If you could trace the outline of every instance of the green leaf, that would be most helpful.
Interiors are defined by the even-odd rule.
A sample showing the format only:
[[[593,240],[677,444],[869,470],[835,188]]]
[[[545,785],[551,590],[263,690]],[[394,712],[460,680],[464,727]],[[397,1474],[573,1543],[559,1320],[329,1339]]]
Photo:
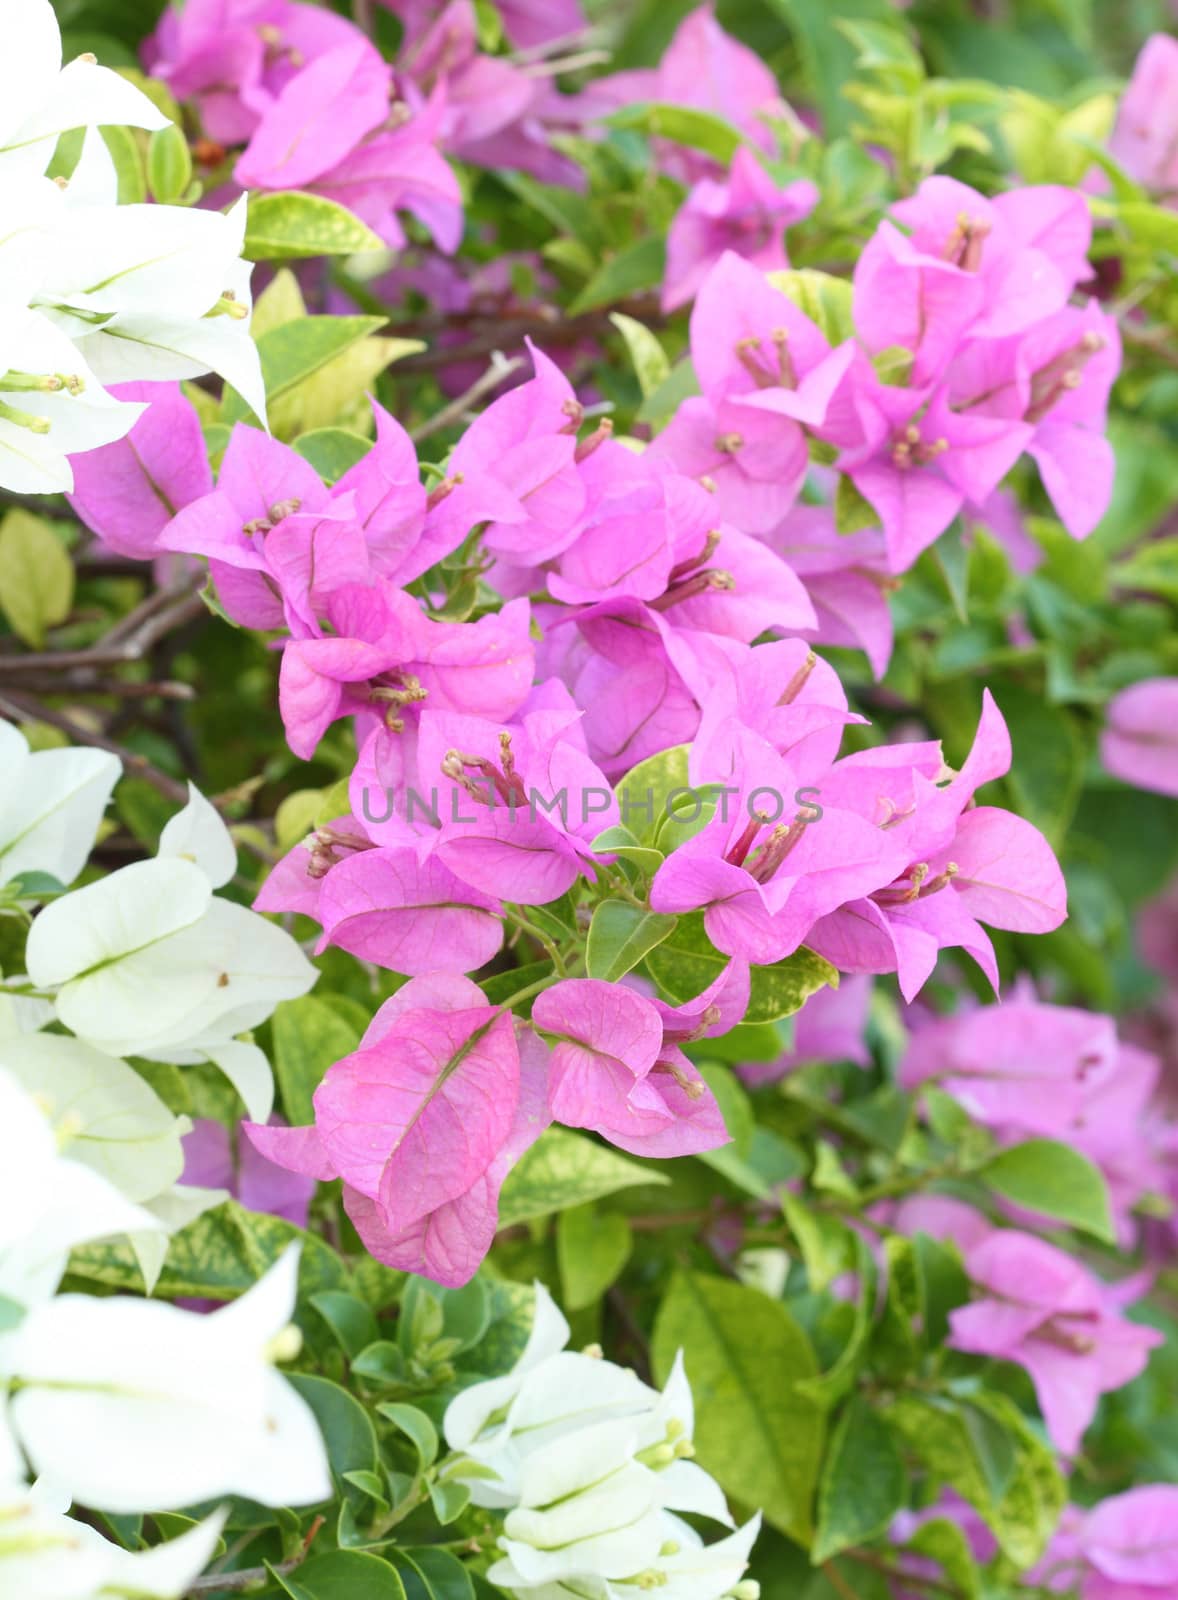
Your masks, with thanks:
[[[474,1591],[470,1576],[462,1562],[448,1551],[435,1547],[419,1547],[408,1550],[396,1550],[390,1553],[390,1559],[395,1561],[400,1571],[404,1573],[408,1565],[418,1574],[429,1600],[474,1600]]]
[[[769,274],[770,282],[785,295],[820,328],[830,343],[837,344],[854,336],[852,304],[853,289],[850,280],[812,269],[789,269]]]
[[[730,958],[715,950],[705,932],[702,912],[681,916],[672,935],[648,954],[645,966],[656,983],[676,1002],[683,1003],[704,991],[728,964]],[[804,946],[778,964],[751,967],[749,1008],[744,1019],[746,1023],[771,1022],[797,1012],[811,995],[826,985],[837,987],[838,973],[832,965]]]
[[[448,1526],[459,1518],[471,1502],[471,1489],[465,1483],[433,1481],[429,1486],[429,1495],[434,1512],[441,1526]]]
[[[109,152],[116,170],[118,183],[118,204],[142,204],[147,198],[147,189],[143,158],[139,141],[131,130],[123,126],[111,125],[100,129],[101,136]]]
[[[596,1200],[629,1187],[667,1184],[671,1181],[662,1171],[641,1164],[585,1137],[560,1128],[551,1128],[525,1153],[504,1184],[499,1207],[499,1226],[503,1228]]]
[[[322,1436],[331,1468],[338,1477],[349,1472],[379,1472],[379,1452],[374,1426],[366,1411],[350,1393],[338,1384],[321,1377],[297,1373],[289,1375],[289,1380],[314,1413]],[[355,1489],[353,1498],[363,1496],[363,1490]]]
[[[822,1455],[824,1420],[822,1409],[799,1390],[798,1383],[816,1376],[815,1356],[805,1335],[784,1306],[754,1289],[723,1279],[683,1271],[675,1276],[656,1317],[651,1356],[659,1383],[667,1381],[677,1350],[682,1349],[696,1404],[695,1443],[700,1464],[742,1503],[761,1506],[769,1523],[799,1542],[808,1544],[812,1531],[812,1501]]]
[[[641,291],[657,287],[662,281],[665,265],[665,239],[660,236],[652,236],[641,240],[608,259],[581,292],[569,310],[569,315],[577,316],[627,298]]]
[[[851,1269],[855,1260],[855,1237],[851,1230],[836,1217],[812,1209],[794,1195],[785,1192],[781,1198],[785,1218],[802,1254],[810,1287],[816,1292],[826,1289],[833,1280]]]
[[[258,343],[268,403],[272,405],[333,361],[384,326],[384,318],[360,316],[304,316],[277,326],[262,334]],[[251,414],[248,405],[235,391],[227,390],[223,410],[223,420],[230,423],[247,419]]]
[[[674,365],[667,377],[652,394],[645,398],[635,420],[657,426],[676,412],[683,401],[700,393],[698,378],[689,355],[685,356]]]
[[[161,204],[186,204],[193,181],[192,157],[184,132],[173,123],[152,133],[148,144],[147,165],[147,180],[152,196]]]
[[[602,120],[612,127],[637,130],[651,137],[661,138],[707,153],[726,166],[744,142],[743,135],[736,127],[714,114],[689,106],[663,102],[634,102]]]
[[[382,249],[381,239],[357,217],[340,204],[320,196],[299,191],[253,194],[249,202],[243,256],[252,261],[285,260],[324,256],[345,256]]]
[[[562,1211],[557,1221],[556,1238],[557,1256],[565,1305],[571,1311],[581,1310],[593,1304],[614,1283],[625,1267],[633,1246],[631,1229],[625,1217],[619,1213],[598,1211],[592,1206],[582,1206]]]
[[[876,1415],[870,1403],[857,1395],[846,1408],[832,1439],[819,1490],[818,1524],[810,1559],[817,1566],[839,1552],[867,1542],[884,1533],[905,1503],[908,1476],[891,1430]]]
[[[590,978],[613,982],[632,970],[645,956],[673,933],[677,920],[676,916],[654,913],[623,900],[608,900],[600,903],[594,912],[586,943],[586,969]]]
[[[981,1590],[977,1568],[966,1534],[959,1524],[948,1518],[936,1517],[922,1524],[905,1544],[904,1549],[935,1561],[941,1568],[945,1578],[960,1594],[964,1600],[979,1600]]]
[[[73,565],[64,545],[48,522],[18,507],[7,512],[0,524],[0,609],[14,632],[26,645],[38,650],[44,646],[47,629],[67,620],[73,603],[75,580]]]
[[[842,473],[838,479],[834,500],[834,515],[837,534],[844,535],[881,525],[877,512],[858,490],[848,475]]]
[[[1066,1498],[1066,1486],[1056,1466],[1052,1450],[1034,1433],[1012,1401],[1003,1395],[980,1389],[966,1403],[934,1396],[899,1395],[886,1409],[883,1416],[900,1431],[912,1452],[937,1481],[953,1488],[979,1512],[1010,1559],[1021,1569],[1038,1561],[1057,1523]]]
[[[311,1558],[297,1567],[294,1572],[278,1579],[287,1592],[298,1600],[378,1600],[406,1600],[406,1590],[397,1571],[386,1559],[373,1553],[355,1550],[334,1550]]]
[[[610,320],[623,337],[634,368],[642,395],[646,398],[655,393],[670,374],[670,361],[656,335],[643,324],[621,313],[611,313]]]
[[[379,1329],[372,1311],[365,1302],[351,1295],[337,1291],[325,1291],[311,1297],[310,1303],[329,1326],[346,1355],[352,1357],[379,1338]]]
[[[372,441],[348,429],[337,427],[323,427],[303,434],[293,442],[293,449],[310,463],[327,485],[332,486],[349,470],[367,455],[372,448]]]
[[[639,762],[615,787],[621,824],[643,846],[653,846],[659,828],[669,814],[668,798],[689,791],[688,770],[689,746],[680,744]]]
[[[317,789],[297,790],[286,796],[278,805],[274,818],[276,841],[280,851],[284,853],[309,835],[315,828],[318,815],[322,806],[324,791]]]
[[[593,840],[591,847],[596,855],[615,855],[631,862],[642,873],[650,875],[657,871],[664,858],[661,851],[641,844],[633,833],[625,826],[617,825],[606,829]]]
[[[437,1457],[439,1442],[437,1431],[429,1417],[421,1410],[408,1404],[388,1402],[379,1404],[375,1408],[380,1415],[390,1422],[411,1441],[417,1453],[422,1470],[428,1469]]]
[[[526,964],[502,973],[498,973],[480,981],[480,985],[489,1003],[497,1005],[506,1003],[516,994],[530,987],[541,979],[555,976],[555,969],[550,961],[540,961]]]
[[[284,1111],[292,1125],[303,1126],[314,1122],[313,1095],[328,1069],[337,1061],[354,1052],[359,1045],[359,1033],[323,1000],[313,994],[282,1003],[275,1010],[272,1020],[273,1064]]]
[[[171,1299],[182,1297],[231,1300],[248,1290],[292,1243],[301,1243],[300,1290],[304,1296],[324,1290],[347,1288],[345,1266],[324,1241],[277,1216],[247,1211],[230,1199],[209,1210],[174,1235],[154,1293],[156,1298]],[[72,1253],[69,1268],[71,1276],[117,1289],[141,1290],[141,1274],[130,1246],[124,1243],[86,1245]]]
[[[979,1177],[993,1190],[1018,1206],[1056,1218],[1111,1244],[1116,1240],[1105,1180],[1097,1167],[1078,1151],[1050,1139],[1032,1139],[1003,1151],[978,1172]]]

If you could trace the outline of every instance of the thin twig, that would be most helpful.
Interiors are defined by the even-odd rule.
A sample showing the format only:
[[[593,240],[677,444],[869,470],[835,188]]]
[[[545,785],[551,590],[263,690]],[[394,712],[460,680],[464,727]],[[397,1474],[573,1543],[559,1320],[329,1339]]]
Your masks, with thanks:
[[[5,689],[0,695],[0,714],[16,722],[29,721],[42,722],[61,731],[76,743],[109,751],[120,758],[128,775],[140,777],[166,798],[181,804],[188,801],[187,786],[163,772],[144,757],[67,715],[38,701]]]
[[[858,1593],[848,1582],[841,1573],[832,1560],[822,1564],[821,1571],[831,1585],[844,1600],[860,1600]]]
[[[524,365],[521,357],[506,358],[497,348],[491,354],[490,366],[467,390],[433,416],[409,432],[411,440],[417,443],[464,419],[468,410],[483,397],[499,387],[504,381]]]
[[[156,592],[112,628],[96,645],[81,650],[0,655],[0,678],[25,677],[42,673],[63,673],[76,669],[118,666],[142,660],[169,633],[201,615],[204,606],[194,591],[203,576],[193,575],[180,584]]]
[[[83,698],[104,697],[133,700],[155,698],[178,702],[190,702],[198,698],[192,685],[171,680],[145,681],[96,676],[90,669],[74,669],[61,679],[48,673],[20,677],[21,689],[32,694],[70,695]]]

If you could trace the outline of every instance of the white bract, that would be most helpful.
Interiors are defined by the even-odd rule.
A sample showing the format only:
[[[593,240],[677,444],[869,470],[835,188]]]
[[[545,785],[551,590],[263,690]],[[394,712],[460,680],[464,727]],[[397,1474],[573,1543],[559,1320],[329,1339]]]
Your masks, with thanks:
[[[67,748],[31,753],[25,739],[12,724],[0,723],[0,886],[23,873],[42,872],[67,885],[77,877],[90,853],[102,815],[121,770],[118,758],[103,751]]]
[[[720,1600],[741,1578],[758,1526],[756,1522],[710,1546],[671,1512],[689,1512],[732,1526],[723,1494],[713,1479],[692,1462],[693,1403],[681,1357],[676,1362],[662,1394],[599,1355],[566,1351],[569,1326],[543,1287],[537,1283],[535,1317],[527,1348],[510,1375],[466,1388],[449,1406],[443,1423],[447,1441],[458,1456],[445,1475],[466,1484],[475,1504],[507,1510],[500,1544],[505,1556],[487,1574],[492,1582],[510,1591],[537,1591],[537,1600],[575,1595],[581,1600],[622,1600],[637,1587],[668,1589],[676,1600]],[[744,1585],[741,1600],[753,1600],[754,1585]]]
[[[74,1034],[111,1056],[143,1055],[184,1064],[206,1059],[215,1062],[241,1092],[251,1119],[265,1122],[272,1108],[272,1080],[267,1060],[253,1044],[237,1037],[262,1023],[280,1002],[306,994],[317,978],[316,971],[290,934],[245,907],[213,895],[232,873],[236,858],[229,834],[211,806],[194,790],[186,808],[167,825],[156,860],[135,863],[49,904],[34,921],[25,952],[28,975],[39,988],[55,991],[56,1015]]]
[[[299,1251],[292,1246],[242,1298],[208,1316],[146,1299],[62,1295],[38,1305],[0,1343],[0,1371],[16,1384],[8,1409],[9,1426],[34,1470],[82,1505],[113,1512],[174,1509],[226,1494],[238,1494],[268,1505],[302,1505],[329,1499],[333,1487],[324,1447],[312,1410],[272,1364],[298,1352],[298,1333],[289,1326],[295,1300]]]
[[[70,1250],[78,1244],[122,1234],[162,1231],[164,1225],[133,1203],[94,1168],[64,1156],[46,1111],[7,1070],[0,1067],[0,1297],[18,1308],[33,1306],[53,1294],[63,1275]],[[0,1334],[0,1367],[4,1341]]]
[[[0,1484],[0,1593],[26,1600],[122,1600],[130,1595],[140,1600],[177,1600],[204,1569],[216,1549],[225,1517],[223,1512],[216,1513],[178,1537],[144,1552],[129,1552],[104,1538],[94,1529],[43,1503],[39,1490]]]
[[[153,130],[168,126],[168,119],[132,83],[84,57],[62,68],[60,32],[50,0],[5,0],[0,85],[0,486],[22,493],[66,492],[74,486],[68,458],[125,437],[144,408],[108,395],[103,384],[193,378],[212,371],[227,379],[264,418],[265,397],[258,353],[249,331],[251,266],[241,260],[246,219],[245,196],[227,213],[162,205],[118,206],[115,168],[97,128],[118,123]],[[64,191],[44,176],[61,132],[86,128],[81,158]]]

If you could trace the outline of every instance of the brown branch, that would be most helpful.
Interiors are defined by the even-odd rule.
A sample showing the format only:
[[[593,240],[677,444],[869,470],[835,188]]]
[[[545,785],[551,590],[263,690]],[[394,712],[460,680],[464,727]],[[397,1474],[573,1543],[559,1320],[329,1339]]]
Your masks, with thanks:
[[[144,757],[76,720],[66,713],[5,688],[0,694],[0,714],[16,722],[42,722],[63,732],[75,743],[105,750],[119,757],[128,775],[141,778],[165,797],[182,805],[188,801],[187,786],[160,770]]]
[[[168,588],[156,591],[113,627],[96,645],[81,650],[0,655],[0,678],[24,677],[41,673],[62,673],[78,669],[118,666],[143,660],[160,641],[173,631],[203,614],[203,604],[194,590],[203,580],[203,574],[195,574]]]
[[[20,677],[20,688],[30,694],[68,695],[82,698],[99,697],[134,700],[154,698],[187,703],[196,699],[196,690],[189,684],[170,680],[146,681],[96,676],[90,669],[73,669],[59,678],[51,673],[33,674]]]
[[[240,1592],[264,1583],[273,1575],[284,1576],[294,1571],[306,1560],[313,1542],[325,1520],[322,1515],[317,1515],[303,1540],[301,1548],[294,1557],[279,1563],[222,1573],[210,1572],[193,1580],[185,1593],[191,1595],[224,1592]]]
[[[470,407],[496,389],[524,365],[522,357],[507,358],[497,349],[492,352],[490,366],[468,389],[430,418],[410,431],[409,437],[416,444],[454,424],[463,420]]]
[[[858,1593],[843,1576],[832,1560],[823,1564],[820,1569],[830,1584],[844,1600],[860,1600]]]

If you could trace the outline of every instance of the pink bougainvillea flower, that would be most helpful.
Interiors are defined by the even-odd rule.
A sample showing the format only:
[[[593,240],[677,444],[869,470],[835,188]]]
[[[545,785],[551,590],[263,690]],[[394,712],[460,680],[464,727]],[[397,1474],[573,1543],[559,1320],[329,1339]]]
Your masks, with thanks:
[[[164,81],[179,100],[195,100],[207,137],[229,145],[245,142],[286,84],[313,61],[329,51],[355,42],[359,34],[353,23],[318,6],[283,0],[190,0],[181,8],[167,7],[144,53],[153,75]]]
[[[700,725],[689,752],[689,776],[694,784],[726,781],[737,768],[743,741],[749,731],[757,734],[789,761],[801,784],[826,770],[837,755],[845,725],[866,720],[848,710],[846,694],[835,672],[799,639],[766,642],[753,649],[724,654],[720,671],[713,673],[701,703]]]
[[[949,525],[968,500],[986,500],[1028,445],[1034,430],[1021,420],[951,409],[945,392],[883,384],[867,363],[857,362],[850,374],[850,395],[861,426],[860,441],[840,454],[839,467],[876,512],[884,532],[890,570],[903,572]]]
[[[533,678],[534,649],[528,632],[529,614],[526,600],[513,601],[473,623],[449,624],[428,619],[413,597],[381,580],[368,585],[345,585],[330,594],[325,610],[333,635],[292,641],[284,650],[279,685],[279,705],[292,751],[308,760],[330,724],[342,716],[376,709],[398,722],[405,706],[428,702],[433,708],[508,715],[525,699]]]
[[[412,847],[380,847],[347,855],[328,870],[322,882],[316,915],[324,930],[319,949],[334,945],[379,966],[412,976],[433,972],[466,973],[477,969],[498,952],[503,938],[500,902],[462,881],[436,856],[421,860]]]
[[[355,28],[348,40],[313,60],[288,81],[261,118],[234,170],[235,181],[246,189],[301,189],[335,166],[388,117],[392,73],[377,49]]]
[[[467,429],[450,457],[450,474],[459,484],[445,505],[448,513],[461,516],[468,527],[481,518],[468,515],[467,501],[497,487],[502,501],[500,509],[482,512],[489,524],[484,536],[492,553],[533,564],[557,555],[575,539],[587,492],[576,467],[577,433],[584,413],[567,379],[547,357],[529,345],[535,369],[534,377],[491,403]]]
[[[953,178],[937,175],[926,179],[914,195],[896,204],[891,212],[906,232],[885,219],[863,252],[854,271],[855,324],[870,353],[899,348],[913,352],[910,382],[918,385],[939,379],[963,338],[996,338],[1023,331],[1063,308],[1078,280],[1086,275],[1091,223],[1086,201],[1077,191],[1051,186],[1019,190],[991,201]]]
[[[445,109],[445,94],[438,88],[424,103],[411,105],[397,100],[378,129],[343,153],[339,160],[306,184],[308,189],[351,209],[377,233],[392,250],[401,251],[409,242],[396,213],[406,210],[428,230],[439,250],[452,254],[461,242],[464,226],[462,193],[458,178],[438,148]]]
[[[999,1006],[986,1006],[936,1021],[915,1031],[900,1067],[900,1084],[911,1089],[931,1080],[957,1099],[973,1118],[991,1127],[1015,1129],[1023,1135],[1068,1138],[1094,1087],[1113,1074],[1119,1054],[1113,1019],[1071,1008],[1043,1004],[1030,999],[1012,999]]]
[[[774,74],[756,53],[724,31],[715,20],[713,4],[707,3],[688,14],[678,27],[657,68],[648,94],[635,96],[711,112],[738,128],[753,145],[770,154],[773,149],[773,136],[763,116],[782,112],[780,93]],[[699,153],[672,147],[662,152],[663,166],[675,175],[690,183],[714,170],[713,163]]]
[[[112,550],[135,559],[150,560],[157,554],[160,536],[173,517],[186,506],[212,492],[213,481],[198,415],[176,383],[134,383],[116,386],[109,391],[119,400],[145,404],[146,409],[126,438],[72,458],[74,488],[68,501],[80,520]]]
[[[1104,433],[1109,392],[1120,366],[1121,346],[1116,322],[1092,300],[1085,307],[1069,306],[1015,339],[971,342],[955,361],[950,376],[948,403],[951,415],[981,420],[1003,418],[1014,427],[1029,430],[1023,444],[1038,466],[1044,487],[1072,537],[1085,538],[1101,520],[1110,502],[1115,466],[1111,447]],[[984,482],[958,480],[975,505],[981,504]]]
[[[533,1005],[532,1023],[553,1041],[549,1098],[555,1120],[576,1127],[590,1128],[632,1154],[662,1157],[697,1153],[727,1143],[728,1135],[716,1101],[699,1074],[674,1043],[675,1023],[670,1041],[665,1037],[664,1016],[653,1002],[627,987],[584,978],[561,981],[539,995]]]
[[[1085,1600],[1128,1600],[1173,1593],[1178,1584],[1178,1486],[1167,1484],[1146,1484],[1100,1502],[1083,1516],[1078,1529],[1078,1551],[1105,1583],[1084,1587]]]
[[[565,736],[578,720],[576,711],[531,711],[513,726],[455,714],[426,711],[421,716],[417,753],[418,775],[436,797],[440,825],[433,844],[438,858],[462,880],[485,893],[520,904],[545,904],[567,891],[582,874],[594,877],[591,839],[617,821],[617,806],[606,779],[576,740]]]
[[[883,833],[903,842],[910,855],[904,873],[862,900],[843,905],[812,930],[808,942],[844,972],[898,972],[902,994],[910,1001],[931,974],[941,948],[962,947],[979,963],[996,990],[998,978],[993,949],[981,923],[1022,932],[1046,932],[1060,925],[1066,913],[1066,888],[1057,860],[1043,835],[1024,819],[999,808],[972,804],[977,788],[1010,770],[1010,739],[1000,713],[986,690],[976,738],[963,769],[943,784],[939,746],[898,746],[855,754],[838,763],[822,783],[823,799],[874,817]]]
[[[317,1188],[314,1179],[271,1162],[249,1139],[230,1132],[221,1122],[198,1118],[183,1139],[184,1161],[182,1184],[228,1190],[247,1210],[279,1216],[299,1227],[306,1228],[310,1202]],[[280,1130],[284,1125],[273,1117],[269,1126]]]
[[[1016,1362],[1031,1376],[1050,1437],[1061,1453],[1074,1456],[1094,1415],[1100,1394],[1124,1385],[1143,1370],[1150,1351],[1163,1341],[1155,1329],[1133,1324],[1120,1315],[1116,1295],[1074,1258],[1035,1236],[1015,1230],[996,1230],[966,1253],[966,1267],[979,1298],[950,1313],[951,1345],[960,1350]]]
[[[704,178],[695,184],[667,233],[667,267],[662,292],[662,309],[668,313],[692,300],[712,267],[730,250],[765,272],[789,267],[784,240],[785,229],[809,215],[818,202],[818,190],[807,180],[795,180],[780,187],[773,181],[747,146],[736,150],[727,180]]]
[[[225,612],[244,626],[267,630],[289,625],[282,583],[269,558],[271,533],[288,518],[297,517],[308,547],[313,546],[317,514],[331,517],[329,493],[309,463],[286,445],[240,423],[234,429],[223,460],[216,489],[182,507],[157,537],[157,549],[205,557]],[[363,575],[368,569],[361,536],[359,545],[351,544],[345,569]],[[287,560],[294,554],[287,544]],[[306,581],[299,585],[306,597]]]
[[[684,402],[651,451],[714,489],[718,514],[748,533],[765,533],[778,524],[793,505],[809,465],[809,452],[803,425],[819,427],[855,353],[849,342],[833,350],[820,330],[750,262],[727,250],[702,283],[691,317],[692,356],[703,394]]]
[[[1100,748],[1103,765],[1113,775],[1139,788],[1178,797],[1178,678],[1154,678],[1141,681],[1118,693],[1109,703]]]
[[[816,626],[798,632],[815,644],[863,649],[876,679],[883,677],[892,653],[894,633],[888,595],[897,584],[889,571],[886,543],[881,530],[871,528],[848,534],[837,533],[832,510],[826,506],[796,505],[781,524],[763,537],[801,579],[816,613]]]
[[[1178,199],[1178,100],[1175,93],[1178,83],[1178,39],[1166,34],[1153,34],[1142,48],[1123,97],[1109,145],[1110,153],[1133,178],[1157,193],[1162,203],[1173,207]]]
[[[355,1053],[332,1065],[314,1096],[315,1124],[310,1128],[282,1129],[245,1125],[251,1141],[266,1158],[317,1179],[343,1178],[345,1205],[370,1251],[387,1264],[423,1271],[442,1283],[459,1284],[473,1276],[493,1237],[499,1188],[511,1164],[546,1125],[542,1063],[532,1045],[523,1074],[516,1027],[510,1015],[489,1006],[480,990],[466,979],[434,974],[413,979],[379,1009]]]
[[[654,877],[649,902],[655,911],[675,913],[703,909],[706,933],[718,950],[761,964],[777,961],[797,949],[814,923],[840,906],[890,882],[908,850],[904,841],[846,808],[815,802],[791,765],[756,736],[746,739],[728,793],[704,828],[667,857]]]

